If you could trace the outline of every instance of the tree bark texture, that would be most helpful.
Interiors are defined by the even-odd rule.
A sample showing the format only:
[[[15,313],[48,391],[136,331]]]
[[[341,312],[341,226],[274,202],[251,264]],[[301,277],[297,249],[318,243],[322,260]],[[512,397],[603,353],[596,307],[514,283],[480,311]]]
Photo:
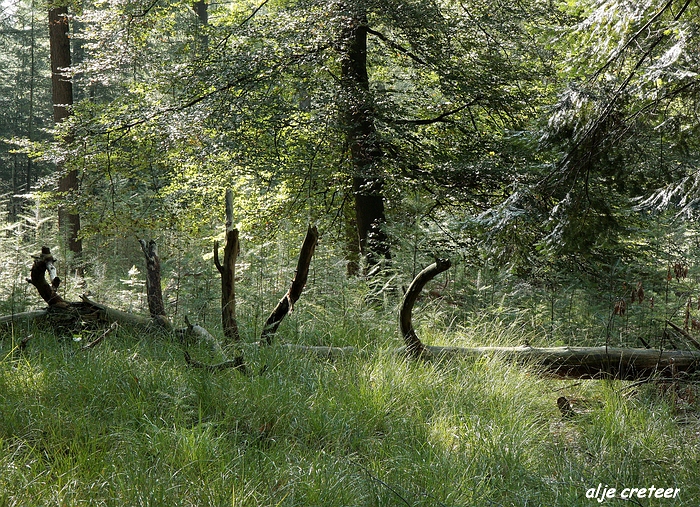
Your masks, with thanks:
[[[240,341],[240,337],[236,315],[235,283],[236,261],[240,250],[239,237],[239,231],[233,227],[233,192],[229,189],[226,193],[226,244],[224,250],[224,261],[222,265],[219,259],[219,244],[215,241],[214,248],[214,262],[221,276],[222,288],[221,301],[222,323],[224,335],[229,341],[236,342]]]
[[[68,15],[67,7],[56,7],[49,10],[49,22],[50,52],[52,79],[52,92],[54,123],[60,123],[70,115],[70,107],[73,103],[73,92],[71,79],[65,75],[71,66],[71,57]]]
[[[152,318],[166,315],[162,293],[161,276],[161,268],[160,261],[157,250],[157,243],[152,239],[148,243],[141,238],[139,241],[146,260],[147,273],[146,278],[147,300],[150,314]]]
[[[266,321],[261,336],[261,344],[266,345],[270,345],[274,335],[285,316],[293,311],[293,306],[300,297],[308,278],[309,268],[318,240],[318,232],[316,226],[310,226],[307,231],[300,253],[293,281],[289,290],[279,302]]]
[[[416,300],[426,283],[433,279],[437,275],[447,270],[451,266],[451,262],[447,259],[437,259],[436,262],[428,266],[417,275],[410,285],[404,296],[399,314],[399,322],[401,335],[404,341],[408,354],[414,357],[420,357],[426,355],[426,348],[418,337],[412,325],[412,310]]]
[[[353,172],[352,189],[354,196],[357,232],[360,250],[370,266],[377,264],[383,258],[390,258],[390,251],[386,234],[382,228],[385,221],[384,193],[384,183],[380,167],[383,155],[376,130],[367,67],[367,39],[368,29],[366,12],[361,8],[350,7],[345,14],[347,18],[344,22],[341,61],[341,79],[344,95],[342,103],[345,109],[344,120],[346,131],[346,141],[349,149]]]
[[[58,124],[65,120],[70,114],[70,108],[73,104],[73,93],[72,80],[65,74],[71,68],[71,55],[67,7],[57,7],[49,9],[49,37],[52,84],[52,95],[54,122]],[[82,242],[79,237],[80,227],[80,218],[78,214],[69,212],[62,205],[59,209],[59,228],[67,233],[69,250],[79,257],[82,251]],[[78,191],[78,176],[77,171],[73,170],[60,177],[58,188],[59,193],[65,194]],[[69,144],[73,139],[69,136],[64,140]],[[62,172],[62,164],[58,164],[57,171]]]

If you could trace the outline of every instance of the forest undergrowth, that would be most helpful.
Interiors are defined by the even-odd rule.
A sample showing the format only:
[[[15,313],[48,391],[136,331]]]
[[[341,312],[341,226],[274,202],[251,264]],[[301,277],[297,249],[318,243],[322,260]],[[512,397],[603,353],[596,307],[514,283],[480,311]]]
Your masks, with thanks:
[[[582,381],[547,379],[533,366],[509,364],[497,356],[427,363],[414,362],[395,355],[399,340],[395,318],[402,284],[410,277],[398,273],[380,283],[345,279],[338,259],[320,249],[305,293],[279,329],[276,343],[352,346],[362,349],[362,355],[329,361],[277,346],[261,349],[254,345],[264,319],[289,282],[295,249],[279,245],[242,257],[239,316],[249,377],[234,370],[213,372],[186,367],[181,343],[121,328],[92,350],[81,350],[95,332],[57,335],[52,331],[19,326],[3,330],[0,339],[0,506],[46,505],[417,506],[487,506],[631,504],[638,505],[696,505],[700,494],[700,421],[698,417],[697,384],[688,379],[663,382]],[[515,306],[514,285],[505,293],[505,280],[459,277],[459,263],[453,273],[433,282],[416,309],[416,328],[424,343],[454,345],[572,344],[563,331],[567,318],[584,320],[580,305],[570,309],[559,301],[521,297]],[[216,276],[197,259],[179,259],[164,249],[168,305],[175,321],[189,315],[220,337]],[[145,312],[138,256],[123,257],[117,278],[95,263],[87,282],[99,297],[119,301],[122,308]],[[599,319],[603,328],[577,338],[584,344],[598,345],[636,322],[632,317],[613,313]],[[17,311],[37,306],[37,296],[4,271],[3,289],[16,299],[3,298],[4,313],[12,303]],[[188,351],[202,361],[218,360],[206,346],[193,345]],[[29,260],[16,253],[18,269],[28,269]],[[557,401],[564,396],[573,408],[563,413]],[[647,498],[650,489],[675,496]],[[620,497],[626,489],[638,488],[633,499]],[[17,345],[29,335],[33,336],[22,352]],[[570,295],[567,304],[581,304]],[[597,317],[587,319],[591,330]]]

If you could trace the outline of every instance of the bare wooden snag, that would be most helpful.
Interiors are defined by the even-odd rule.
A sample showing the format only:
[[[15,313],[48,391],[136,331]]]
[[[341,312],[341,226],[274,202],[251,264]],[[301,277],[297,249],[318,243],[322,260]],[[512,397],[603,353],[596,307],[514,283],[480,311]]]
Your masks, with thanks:
[[[430,351],[426,348],[418,337],[412,325],[412,310],[416,300],[426,283],[431,280],[439,274],[450,268],[451,264],[450,259],[436,259],[436,261],[427,267],[417,275],[410,285],[404,296],[399,314],[399,318],[400,332],[405,344],[407,353],[411,356],[416,358],[430,355]]]
[[[262,332],[260,341],[262,345],[270,345],[277,330],[280,324],[286,315],[292,312],[294,305],[300,297],[308,278],[309,268],[318,240],[318,229],[314,226],[309,226],[300,253],[294,277],[290,289],[279,302],[266,321]]]
[[[240,336],[236,316],[235,279],[236,260],[240,251],[239,232],[233,225],[233,193],[229,188],[226,192],[226,244],[224,248],[224,263],[219,262],[219,244],[217,240],[214,244],[214,262],[221,276],[222,284],[221,306],[223,331],[226,338],[232,342],[240,342]]]
[[[166,315],[162,292],[161,279],[161,272],[160,261],[155,240],[151,240],[147,243],[144,239],[138,239],[146,260],[147,274],[146,278],[147,300],[150,314],[153,319]]]
[[[44,246],[39,256],[33,256],[34,261],[27,282],[35,286],[41,297],[50,307],[63,308],[68,308],[69,304],[60,296],[56,293],[61,281],[57,274],[55,267],[53,263],[55,259],[51,253],[49,248]],[[45,275],[48,271],[51,283],[50,285],[47,281]]]

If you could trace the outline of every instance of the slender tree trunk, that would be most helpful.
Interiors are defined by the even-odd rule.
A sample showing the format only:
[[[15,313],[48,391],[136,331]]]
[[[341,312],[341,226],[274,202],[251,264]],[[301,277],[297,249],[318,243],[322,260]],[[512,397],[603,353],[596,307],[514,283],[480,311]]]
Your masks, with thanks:
[[[214,245],[214,262],[221,276],[222,282],[221,307],[223,332],[229,342],[240,342],[240,336],[237,323],[235,291],[236,261],[240,251],[239,232],[234,226],[233,213],[233,193],[229,188],[225,195],[226,233],[226,244],[224,250],[224,260],[223,265],[219,259],[219,244],[217,240]]]
[[[198,19],[198,25],[199,35],[198,39],[200,44],[199,53],[202,54],[207,54],[209,42],[209,37],[206,31],[206,28],[208,24],[208,3],[203,0],[194,2],[193,9]]]
[[[383,190],[384,182],[381,172],[381,165],[383,154],[377,135],[369,88],[369,80],[367,68],[367,35],[368,31],[366,13],[362,8],[350,10],[346,13],[347,19],[344,23],[341,62],[341,70],[344,98],[344,120],[346,128],[346,141],[349,149],[353,172],[352,189],[354,194],[356,222],[360,251],[370,266],[376,264],[383,258],[390,258],[388,239],[382,228],[385,221],[385,214]]]
[[[30,142],[34,140],[33,132],[34,130],[34,104],[35,58],[35,29],[34,6],[34,2],[31,2],[31,9],[30,34],[30,48],[29,46],[30,58],[29,95],[29,111],[27,127],[27,137]],[[27,156],[26,171],[26,184],[25,193],[31,192],[32,178],[32,159]]]
[[[49,10],[49,31],[50,53],[52,76],[52,91],[54,122],[57,124],[65,120],[70,114],[70,107],[73,103],[73,92],[71,80],[63,74],[71,65],[71,56],[67,7],[54,7]],[[76,256],[80,256],[82,249],[82,243],[79,238],[80,226],[80,216],[61,207],[59,211],[59,228],[66,231],[68,236],[68,248]],[[73,170],[62,176],[59,181],[58,190],[62,195],[78,191],[78,178],[77,171]],[[73,139],[69,136],[63,140],[69,144]],[[59,164],[58,171],[62,172],[63,167]]]

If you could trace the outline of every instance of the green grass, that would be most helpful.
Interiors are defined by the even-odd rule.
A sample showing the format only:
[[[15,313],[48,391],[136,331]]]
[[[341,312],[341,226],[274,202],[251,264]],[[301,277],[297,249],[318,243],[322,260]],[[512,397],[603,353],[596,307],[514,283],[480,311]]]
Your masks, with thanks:
[[[60,505],[151,506],[579,506],[601,505],[584,494],[600,483],[614,487],[680,487],[679,499],[643,499],[631,505],[696,506],[700,501],[700,432],[695,403],[679,385],[664,394],[654,384],[631,387],[629,383],[557,381],[543,378],[530,369],[506,364],[496,357],[436,364],[411,363],[392,354],[397,338],[372,322],[370,314],[333,316],[327,310],[309,305],[304,316],[291,318],[280,330],[285,341],[360,345],[368,352],[364,357],[328,362],[274,348],[248,352],[247,362],[257,374],[247,378],[232,370],[214,373],[187,368],[178,345],[120,330],[92,351],[79,351],[81,344],[37,331],[24,353],[12,352],[13,340],[5,335],[0,343],[0,506]],[[473,333],[427,325],[422,333],[432,343],[520,343],[518,326],[489,328],[483,321]],[[571,398],[581,414],[563,421],[555,401],[561,394]],[[206,361],[205,349],[191,351]],[[624,502],[615,498],[605,504],[618,505]]]

